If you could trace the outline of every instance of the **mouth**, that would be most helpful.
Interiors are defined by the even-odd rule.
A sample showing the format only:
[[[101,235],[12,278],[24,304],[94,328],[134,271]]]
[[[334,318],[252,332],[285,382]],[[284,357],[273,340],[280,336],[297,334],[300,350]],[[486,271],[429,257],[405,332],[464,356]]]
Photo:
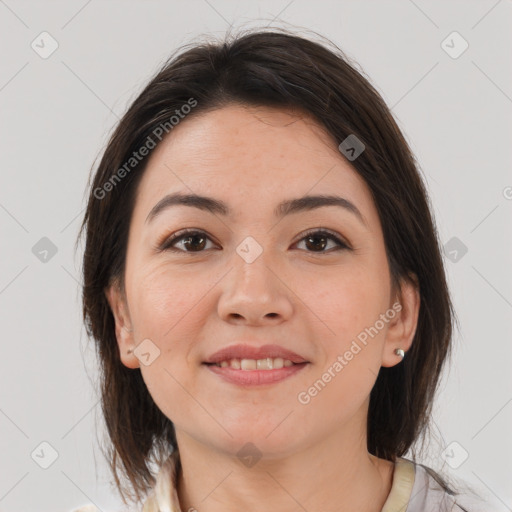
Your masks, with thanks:
[[[240,386],[250,386],[276,383],[299,373],[310,364],[305,358],[279,345],[265,345],[258,347],[239,344],[229,346],[216,352],[202,363],[208,370],[226,382]]]
[[[213,363],[202,363],[211,366],[215,366],[221,368],[229,368],[242,371],[251,371],[260,370],[264,371],[277,370],[290,367],[296,365],[302,365],[307,364],[307,362],[295,363],[288,359],[284,359],[280,357],[274,358],[269,357],[262,359],[250,359],[246,358],[242,359],[235,358]]]
[[[293,364],[308,362],[305,358],[296,353],[277,344],[270,344],[258,346],[254,346],[247,344],[235,344],[226,347],[217,351],[205,360],[203,364],[217,364],[223,367],[231,367],[235,369],[248,370],[272,370],[290,366]]]
[[[280,361],[276,362],[269,358],[277,367],[269,368],[268,360],[263,364],[268,367],[265,369],[256,367],[259,360],[247,360],[249,359],[225,361],[218,363],[202,363],[208,370],[225,382],[246,388],[254,386],[272,385],[289,378],[303,371],[310,363],[308,362],[298,363],[294,363],[288,360],[286,367],[283,360],[282,367]],[[248,367],[253,369],[247,369]]]

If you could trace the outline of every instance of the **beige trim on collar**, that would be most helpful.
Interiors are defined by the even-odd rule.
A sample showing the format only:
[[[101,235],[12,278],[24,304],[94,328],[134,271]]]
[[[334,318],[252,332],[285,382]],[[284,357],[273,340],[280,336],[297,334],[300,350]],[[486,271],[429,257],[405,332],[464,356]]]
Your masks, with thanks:
[[[413,462],[402,458],[397,458],[393,475],[393,481],[390,493],[382,509],[382,512],[406,512],[410,499],[415,479],[415,466]]]

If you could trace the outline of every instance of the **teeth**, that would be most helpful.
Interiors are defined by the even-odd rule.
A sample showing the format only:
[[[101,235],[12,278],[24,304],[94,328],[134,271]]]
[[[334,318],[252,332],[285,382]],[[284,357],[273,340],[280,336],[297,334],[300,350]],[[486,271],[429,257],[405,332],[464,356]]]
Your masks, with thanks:
[[[242,359],[240,363],[241,365],[241,369],[244,370],[253,370],[257,369],[257,364],[259,361],[248,359]]]
[[[257,369],[259,370],[264,369],[262,370],[269,369],[274,369],[274,359],[272,358],[268,358],[259,360],[256,361],[257,365]],[[279,360],[278,362],[276,357],[276,369],[280,368],[279,365]]]
[[[292,361],[281,358],[266,358],[257,360],[251,359],[232,359],[227,361],[223,361],[219,363],[214,363],[219,367],[226,368],[228,367],[247,371],[256,370],[265,370],[280,369],[284,367],[289,367],[294,364]]]

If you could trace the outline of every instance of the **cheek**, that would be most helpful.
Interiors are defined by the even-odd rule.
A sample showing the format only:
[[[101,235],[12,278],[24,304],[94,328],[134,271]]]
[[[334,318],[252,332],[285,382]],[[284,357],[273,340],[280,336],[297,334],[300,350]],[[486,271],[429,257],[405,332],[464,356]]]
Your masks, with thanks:
[[[368,266],[358,265],[353,265],[331,271],[325,278],[303,281],[297,294],[301,297],[305,305],[321,319],[326,338],[334,341],[329,344],[330,352],[343,349],[349,341],[371,326],[379,319],[379,314],[384,313],[387,306],[389,289],[386,284],[385,277],[377,276]]]
[[[194,373],[194,365],[199,364],[193,357],[194,349],[201,338],[203,328],[205,300],[201,300],[211,286],[207,279],[200,279],[191,272],[167,268],[162,265],[151,268],[147,265],[143,272],[138,275],[132,275],[130,302],[130,311],[133,321],[136,344],[148,339],[155,345],[149,345],[156,355],[149,366],[141,364],[140,368],[149,391],[156,403],[168,414],[168,397],[173,396],[172,405],[177,407],[190,406],[180,384],[188,389],[192,389],[191,377]]]
[[[158,348],[161,354],[148,366],[140,365],[141,373],[150,394],[162,413],[179,427],[183,418],[182,411],[192,411],[197,405],[191,397],[196,395],[194,378],[196,374],[198,362],[192,356],[195,346],[201,338],[206,303],[205,296],[215,281],[211,276],[202,279],[188,271],[183,272],[161,267],[147,270],[137,278],[132,280],[131,301],[133,307],[132,316],[138,343],[144,339],[150,339]]]
[[[141,336],[148,337],[165,346],[169,340],[177,338],[176,333],[180,333],[179,339],[182,339],[182,334],[187,332],[190,334],[199,327],[197,321],[197,311],[202,299],[210,286],[208,279],[199,279],[197,275],[192,272],[166,268],[164,265],[152,269],[147,270],[133,281],[131,302],[134,306],[132,313],[134,324]]]
[[[354,415],[365,402],[375,383],[381,364],[381,356],[387,325],[381,329],[374,330],[375,324],[386,310],[388,289],[384,279],[377,279],[374,274],[362,268],[351,267],[350,271],[335,273],[337,277],[326,283],[316,282],[315,286],[304,286],[303,292],[308,298],[305,302],[315,313],[322,320],[315,335],[318,344],[321,348],[314,373],[301,391],[310,397],[318,411],[323,411],[338,422],[342,423]]]

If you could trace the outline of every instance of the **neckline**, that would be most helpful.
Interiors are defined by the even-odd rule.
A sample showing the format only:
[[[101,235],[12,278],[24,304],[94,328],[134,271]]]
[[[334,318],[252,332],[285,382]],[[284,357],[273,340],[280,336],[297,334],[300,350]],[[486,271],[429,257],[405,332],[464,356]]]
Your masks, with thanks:
[[[176,449],[169,457],[166,462],[162,467],[158,475],[154,491],[159,490],[150,497],[149,497],[144,506],[143,512],[151,512],[154,510],[163,510],[171,512],[181,512],[177,491],[177,474],[179,470],[179,454]],[[395,462],[392,485],[390,492],[385,502],[381,512],[405,512],[409,503],[415,479],[415,464],[410,460],[399,457]],[[166,495],[171,497],[171,507],[163,503],[159,502],[158,497],[154,494]]]

